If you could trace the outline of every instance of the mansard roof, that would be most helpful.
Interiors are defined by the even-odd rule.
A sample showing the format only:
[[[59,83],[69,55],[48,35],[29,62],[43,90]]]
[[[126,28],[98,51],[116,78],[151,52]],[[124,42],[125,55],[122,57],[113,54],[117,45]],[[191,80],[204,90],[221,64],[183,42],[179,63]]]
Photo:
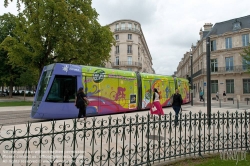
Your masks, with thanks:
[[[233,32],[238,31],[245,28],[250,28],[250,15],[242,17],[239,18],[236,18],[222,22],[216,23],[213,27],[211,31],[205,36],[207,37],[213,35],[219,35],[223,34],[227,32]]]

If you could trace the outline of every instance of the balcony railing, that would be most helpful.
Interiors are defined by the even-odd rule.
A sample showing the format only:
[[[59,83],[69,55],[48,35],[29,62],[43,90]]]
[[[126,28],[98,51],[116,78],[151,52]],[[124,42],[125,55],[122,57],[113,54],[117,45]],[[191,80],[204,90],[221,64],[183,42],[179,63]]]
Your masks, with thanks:
[[[128,66],[133,67],[137,67],[141,68],[142,67],[142,63],[133,61],[121,61],[117,62],[113,62],[111,63],[112,67],[127,67]]]
[[[238,65],[238,66],[222,67],[211,68],[211,74],[219,74],[234,73],[238,73],[245,72],[247,71],[247,67],[244,65]],[[202,69],[201,69],[193,74],[193,78],[194,78],[200,75],[205,74],[206,76],[207,72],[207,70],[208,69],[204,68]]]
[[[127,54],[132,54],[134,52],[131,50],[127,50]]]
[[[127,31],[131,31],[135,32],[140,33],[140,30],[138,29],[126,27],[122,28],[115,28],[115,31],[122,31],[126,30]]]
[[[202,74],[202,69],[193,74],[193,78],[198,76]]]

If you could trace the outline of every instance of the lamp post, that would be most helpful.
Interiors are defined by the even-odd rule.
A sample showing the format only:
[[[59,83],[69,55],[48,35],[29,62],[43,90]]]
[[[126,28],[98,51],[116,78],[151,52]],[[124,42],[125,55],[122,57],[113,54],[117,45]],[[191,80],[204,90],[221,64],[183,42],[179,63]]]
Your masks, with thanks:
[[[191,106],[193,106],[193,63],[192,52],[190,49],[191,66]]]
[[[207,109],[208,123],[209,127],[211,124],[211,75],[210,60],[210,37],[207,37],[206,40],[206,53],[207,69]]]

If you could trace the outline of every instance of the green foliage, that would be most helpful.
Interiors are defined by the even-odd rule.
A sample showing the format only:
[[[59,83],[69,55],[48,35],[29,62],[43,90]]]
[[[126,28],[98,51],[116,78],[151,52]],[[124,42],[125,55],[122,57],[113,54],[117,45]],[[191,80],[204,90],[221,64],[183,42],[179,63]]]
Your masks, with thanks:
[[[111,47],[114,42],[113,35],[108,27],[103,27],[98,23],[97,18],[98,14],[91,6],[92,0],[76,0],[72,1],[58,0],[38,0],[34,1],[26,0],[21,0],[16,2],[19,7],[21,2],[24,6],[24,10],[19,13],[16,27],[14,34],[19,38],[11,37],[7,37],[1,45],[9,52],[10,62],[16,65],[25,66],[38,69],[40,73],[45,65],[56,62],[81,64],[98,66],[102,65],[109,60],[110,56]],[[9,0],[5,0],[6,7],[10,1]]]
[[[236,156],[239,158],[234,157],[234,159],[230,158],[221,159],[220,155],[207,157],[203,159],[204,158],[192,159],[186,159],[183,161],[177,162],[173,164],[171,164],[169,165],[176,166],[184,166],[182,165],[189,166],[229,166],[233,165],[242,166],[249,166],[250,153],[246,153],[246,156],[243,157],[247,157],[242,159],[240,155]]]
[[[244,49],[242,54],[241,52],[241,55],[244,59],[245,60],[244,65],[246,65],[246,66],[248,70],[249,73],[250,71],[250,43],[249,46],[245,48]]]
[[[10,63],[8,53],[4,48],[5,47],[0,47],[0,76],[1,74],[0,80],[1,84],[9,84],[10,82],[14,82],[16,78],[20,75],[20,71],[22,71],[18,68],[17,68]],[[16,18],[14,15],[10,14],[5,14],[1,16],[0,17],[0,43],[2,43],[6,38],[7,37],[14,37],[13,31],[16,25]]]
[[[15,43],[20,44],[17,42],[19,37],[15,35],[15,31],[17,19],[17,17],[11,14],[5,14],[1,16],[0,17],[0,44],[1,42],[0,49],[0,76],[1,74],[0,81],[1,85],[9,86],[10,92],[10,98],[12,95],[12,90],[13,86],[15,86],[24,85],[24,86],[28,85],[32,86],[37,84],[38,77],[38,73],[35,69],[25,65],[19,58],[23,56],[18,52],[16,53],[21,56],[17,56],[16,61],[11,61],[11,59],[15,56],[10,56],[14,53],[13,52],[9,52],[9,47],[16,47]],[[24,73],[25,74],[26,73],[29,72],[26,77],[22,79]],[[3,43],[7,43],[9,45],[7,45]]]

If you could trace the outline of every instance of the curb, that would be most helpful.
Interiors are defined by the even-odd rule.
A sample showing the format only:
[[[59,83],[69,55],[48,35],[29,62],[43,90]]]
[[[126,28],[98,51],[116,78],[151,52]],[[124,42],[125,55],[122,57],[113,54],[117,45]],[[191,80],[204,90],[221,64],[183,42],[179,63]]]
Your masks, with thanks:
[[[220,155],[220,153],[211,153],[209,154],[204,154],[201,156],[190,156],[186,157],[178,158],[171,160],[163,162],[161,162],[158,164],[152,164],[152,166],[165,166],[179,164],[179,162],[182,162],[186,160],[194,160],[203,159],[207,159],[215,157]]]

